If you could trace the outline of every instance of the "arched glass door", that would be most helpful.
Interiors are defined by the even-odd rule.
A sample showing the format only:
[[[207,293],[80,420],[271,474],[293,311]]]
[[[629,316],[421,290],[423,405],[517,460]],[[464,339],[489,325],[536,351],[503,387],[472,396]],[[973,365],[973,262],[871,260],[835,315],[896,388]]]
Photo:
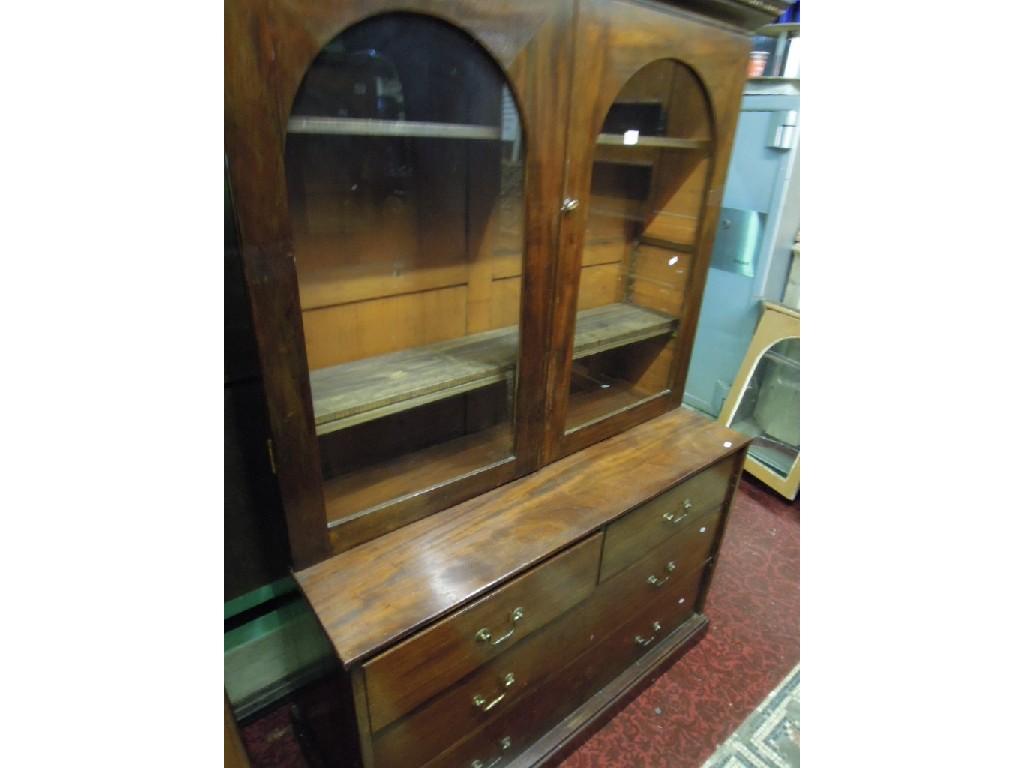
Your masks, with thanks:
[[[399,13],[369,18],[334,37],[313,61],[297,93],[288,125],[286,156],[289,212],[317,434],[319,438],[328,524],[334,533],[346,528],[349,543],[370,538],[424,513],[409,512],[424,492],[513,459],[523,241],[523,174],[525,149],[517,107],[500,66],[471,37],[445,22],[423,15]],[[375,513],[404,508],[403,514],[386,520]]]
[[[565,429],[568,434],[662,395],[670,390],[676,374],[677,331],[695,252],[713,145],[710,115],[703,89],[693,72],[678,61],[663,59],[644,66],[627,81],[606,113],[594,150],[585,233],[583,239],[572,368]]]

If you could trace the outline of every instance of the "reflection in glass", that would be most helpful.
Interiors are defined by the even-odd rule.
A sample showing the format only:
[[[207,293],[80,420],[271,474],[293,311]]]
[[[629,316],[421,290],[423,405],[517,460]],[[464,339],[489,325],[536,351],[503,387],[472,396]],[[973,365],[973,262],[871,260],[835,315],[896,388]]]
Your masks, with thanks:
[[[754,438],[748,453],[782,477],[788,476],[800,451],[799,422],[799,338],[792,338],[777,342],[763,354],[754,371],[730,423],[730,427]]]
[[[286,145],[286,167],[293,241],[316,424],[324,473],[329,522],[338,524],[512,457],[512,419],[515,392],[522,254],[522,188],[524,152],[518,112],[501,70],[477,44],[460,31],[428,16],[392,14],[372,18],[341,33],[314,59],[295,98]]]
[[[678,62],[665,60],[646,65],[627,82],[609,109],[597,138],[583,251],[571,387],[566,430],[574,430],[665,393],[672,386],[675,363],[675,337],[694,253],[712,147],[708,109],[704,92],[693,72]]]

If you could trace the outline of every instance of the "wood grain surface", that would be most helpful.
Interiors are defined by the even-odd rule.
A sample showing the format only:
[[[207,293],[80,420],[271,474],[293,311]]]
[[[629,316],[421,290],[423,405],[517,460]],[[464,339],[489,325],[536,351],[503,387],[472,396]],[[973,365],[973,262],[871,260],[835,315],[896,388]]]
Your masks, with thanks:
[[[729,494],[737,468],[735,459],[726,459],[686,482],[679,485],[617,520],[606,532],[602,561],[601,580],[607,578],[633,562],[682,528],[690,531],[692,522],[706,519],[707,515],[721,507]],[[665,518],[666,514],[672,516],[672,521]]]
[[[653,550],[644,558],[600,585],[584,602],[467,676],[436,697],[374,735],[374,756],[383,765],[404,765],[426,760],[452,746],[467,734],[495,720],[531,690],[559,672],[567,663],[601,642],[630,617],[631,612],[638,612],[680,584],[689,584],[703,565],[700,552],[694,553],[686,536],[677,535]],[[658,587],[648,583],[650,574],[660,573],[669,560],[679,564],[669,580]],[[486,713],[472,704],[476,694],[502,695],[502,700]],[[500,684],[510,672],[515,682],[506,688]],[[438,722],[446,723],[450,728],[437,729]]]
[[[722,458],[743,450],[750,439],[687,410],[678,409],[552,464],[532,474],[340,554],[295,574],[343,663],[347,667],[392,644],[588,536],[612,520]]]
[[[317,433],[324,434],[495,383],[511,376],[517,359],[519,336],[518,327],[512,326],[313,371],[310,375]],[[670,332],[674,326],[674,318],[641,307],[624,304],[613,304],[581,312],[577,320],[574,355],[581,357]]]
[[[492,658],[505,653],[525,638],[586,598],[595,589],[601,548],[601,536],[595,535],[462,610],[377,656],[365,665],[371,727],[377,731]],[[489,640],[481,640],[475,635],[482,630],[490,631]],[[514,623],[510,618],[517,609],[522,610],[522,618]],[[504,637],[501,643],[492,642]]]
[[[662,644],[674,630],[694,613],[693,605],[701,574],[699,569],[691,573],[672,590],[664,592],[582,654],[568,661],[555,675],[533,686],[527,695],[500,718],[486,725],[429,763],[429,767],[470,765],[473,759],[480,759],[485,765],[500,754],[496,748],[505,737],[511,741],[503,762],[521,752],[560,721],[581,707],[591,697],[625,670],[648,654],[656,655]],[[635,639],[639,636],[653,638],[648,646],[640,645]],[[652,629],[656,621],[660,629]]]

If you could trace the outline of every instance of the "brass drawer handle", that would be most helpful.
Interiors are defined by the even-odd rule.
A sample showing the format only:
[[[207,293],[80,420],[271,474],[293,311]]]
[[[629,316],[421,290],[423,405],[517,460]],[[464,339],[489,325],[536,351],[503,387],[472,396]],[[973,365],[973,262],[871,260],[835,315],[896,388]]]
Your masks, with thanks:
[[[647,578],[647,582],[657,588],[659,588],[669,581],[671,577],[668,575],[660,579],[656,575],[652,574]],[[669,561],[664,569],[670,574],[675,570],[677,566],[674,561]]]
[[[516,607],[510,615],[510,620],[512,625],[508,632],[489,643],[493,646],[499,645],[512,637],[516,630],[516,625],[524,616],[526,611],[521,607]],[[492,633],[487,627],[479,629],[476,635],[476,639],[481,642],[486,642],[491,641]]]
[[[503,755],[500,755],[493,760],[485,765],[481,760],[477,759],[472,761],[470,768],[493,768],[499,764],[503,759]],[[512,747],[510,737],[506,736],[500,740],[500,748],[503,753]]]
[[[477,694],[473,696],[473,705],[487,713],[500,703],[505,697],[506,693],[504,692],[489,702],[482,694]],[[515,682],[514,674],[510,672],[503,677],[502,684],[504,689],[510,688]]]
[[[662,628],[660,622],[656,621],[652,623],[653,632],[650,638],[645,638],[639,635],[634,636],[636,644],[642,647],[646,647],[653,643],[656,638],[657,634]]]
[[[666,511],[662,516],[664,520],[672,524],[678,524],[688,517],[689,513],[693,506],[692,502],[688,497],[683,501],[682,510],[679,514],[675,515],[670,511]]]

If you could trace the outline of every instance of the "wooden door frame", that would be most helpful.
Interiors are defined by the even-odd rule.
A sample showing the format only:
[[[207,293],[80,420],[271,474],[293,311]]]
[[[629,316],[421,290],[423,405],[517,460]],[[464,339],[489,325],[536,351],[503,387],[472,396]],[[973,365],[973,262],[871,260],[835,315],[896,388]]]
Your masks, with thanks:
[[[578,0],[573,84],[563,197],[579,200],[579,207],[564,218],[560,233],[554,288],[552,352],[546,397],[550,418],[542,463],[558,459],[680,405],[704,289],[746,74],[746,60],[753,41],[746,30],[718,23],[673,7],[640,4],[626,0]],[[589,204],[591,174],[597,137],[607,111],[627,81],[646,65],[663,59],[676,60],[693,71],[704,90],[709,106],[713,147],[696,243],[677,334],[670,389],[663,395],[570,433],[565,433],[576,311],[579,298],[583,243]]]
[[[558,244],[558,204],[561,192],[573,9],[572,0],[522,0],[514,4],[467,0],[228,0],[225,9],[225,142],[255,336],[263,374],[271,435],[268,440],[286,514],[293,567],[302,569],[346,547],[331,543],[328,530],[289,215],[283,151],[292,102],[310,63],[328,41],[347,28],[367,18],[389,12],[420,13],[446,21],[475,39],[501,67],[519,107],[525,146],[523,283],[520,310],[520,360],[516,404],[515,462],[426,490],[419,498],[423,515],[431,513],[535,469],[540,463],[546,423],[545,390],[554,254]]]

